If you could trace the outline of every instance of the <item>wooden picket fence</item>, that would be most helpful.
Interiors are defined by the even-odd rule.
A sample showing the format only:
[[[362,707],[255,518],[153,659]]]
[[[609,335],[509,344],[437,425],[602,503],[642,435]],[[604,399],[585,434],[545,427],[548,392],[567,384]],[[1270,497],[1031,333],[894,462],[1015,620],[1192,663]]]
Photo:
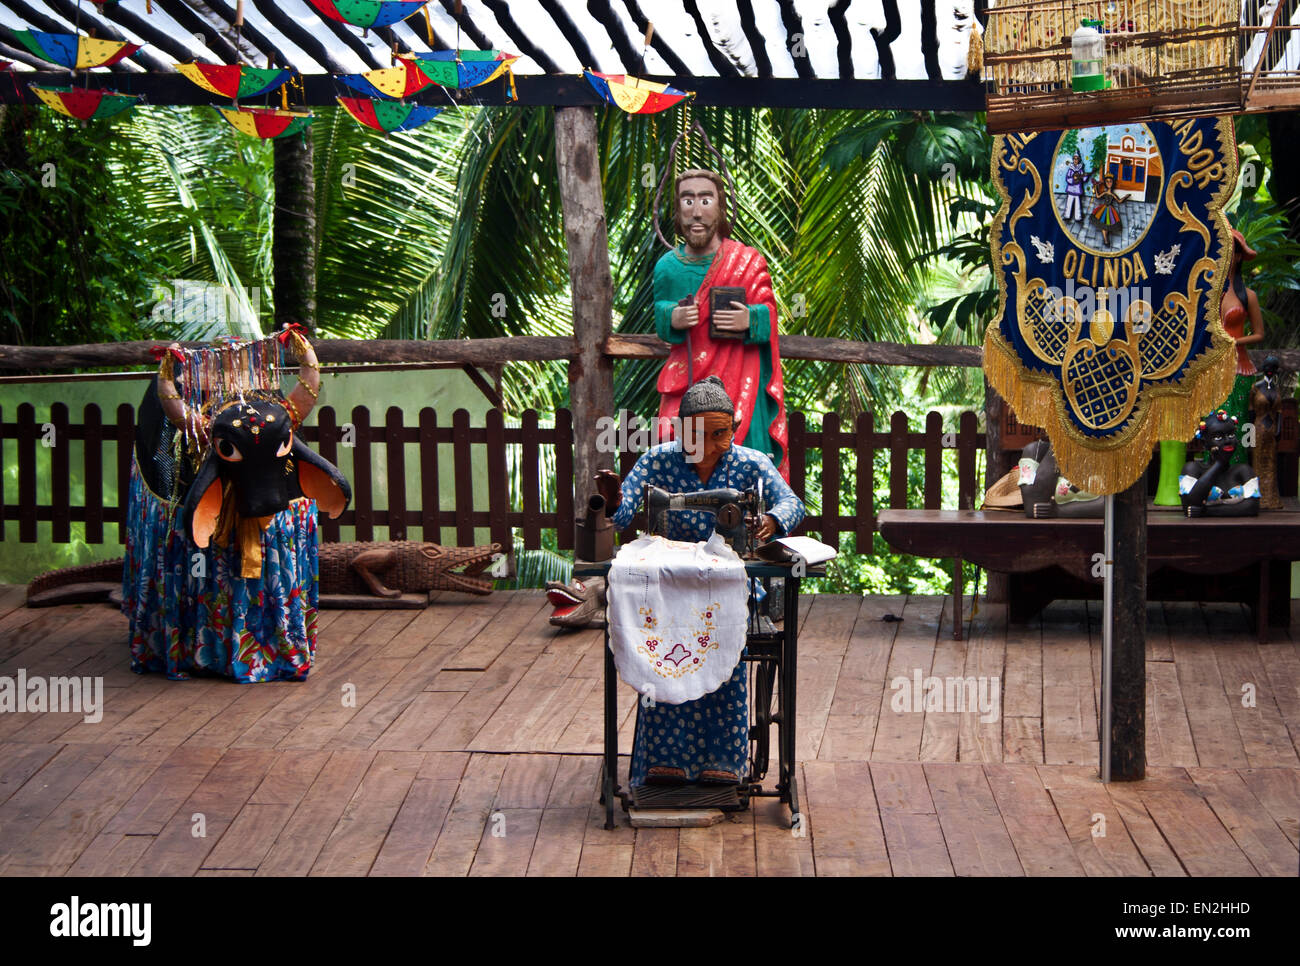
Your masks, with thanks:
[[[371,542],[382,527],[381,539],[406,539],[411,527],[431,534],[453,529],[457,545],[473,545],[476,530],[487,529],[491,540],[509,548],[517,530],[527,550],[541,547],[543,530],[555,530],[558,549],[572,550],[574,533],[572,420],[569,410],[556,410],[553,426],[541,426],[537,411],[525,411],[518,427],[507,427],[501,410],[488,410],[483,426],[471,426],[468,411],[459,408],[446,425],[432,408],[421,409],[416,425],[406,425],[401,408],[388,407],[381,422],[373,422],[369,408],[357,406],[343,422],[331,406],[320,407],[316,424],[302,428],[301,437],[336,464],[346,429],[353,448],[352,505],[336,520],[322,519],[322,540],[339,541],[342,527],[354,527],[354,540]],[[876,428],[874,414],[865,411],[847,428],[835,414],[825,415],[819,428],[810,427],[803,413],[789,414],[790,484],[796,495],[813,505],[802,527],[838,550],[842,534],[854,533],[857,548],[869,548],[875,528],[876,452],[888,453],[888,508],[942,508],[945,452],[956,451],[957,508],[975,508],[983,491],[976,454],[987,446],[974,412],[961,412],[956,429],[944,426],[939,412],[929,412],[922,430],[913,430],[906,413],[893,412],[887,427]],[[49,522],[52,542],[71,542],[73,522],[84,524],[84,539],[93,545],[105,542],[105,527],[116,525],[117,543],[125,543],[124,496],[128,493],[134,438],[134,409],[120,404],[109,422],[95,403],[85,406],[80,422],[72,423],[67,404],[52,404],[48,424],[37,422],[33,405],[24,402],[9,423],[0,409],[0,440],[16,440],[17,494],[6,490],[7,472],[0,472],[0,519],[17,521],[19,542],[38,542],[38,523]],[[1282,413],[1278,481],[1283,496],[1296,496],[1298,439],[1295,401],[1288,399]],[[544,446],[554,449],[554,509],[542,509],[541,457]],[[1003,420],[1004,447],[1019,450],[1038,431],[1015,423],[1013,413]],[[486,451],[487,509],[476,508],[473,467],[479,446]],[[83,498],[72,500],[71,448],[57,441],[82,441]],[[508,476],[508,447],[519,447],[519,505],[512,505]],[[407,492],[408,444],[418,446],[418,492]],[[921,452],[922,480],[919,495],[910,492],[909,455]],[[374,479],[380,466],[386,468],[386,507],[377,507]],[[820,486],[809,494],[808,471],[812,452],[820,454]],[[846,473],[853,478],[853,506],[841,505],[841,483]],[[442,505],[440,483],[447,473],[453,481],[451,505]],[[638,454],[623,448],[619,455],[620,470],[626,475]],[[38,502],[38,478],[48,473],[50,502]],[[116,477],[117,504],[105,502],[105,480]],[[438,446],[451,445],[450,466],[441,459]],[[1148,480],[1154,493],[1155,473]]]
[[[568,409],[556,410],[553,426],[543,427],[535,410],[525,411],[518,427],[507,427],[501,410],[488,410],[483,426],[471,426],[467,410],[457,410],[447,425],[432,408],[421,409],[416,425],[407,425],[401,408],[391,406],[377,422],[368,407],[356,407],[343,421],[331,406],[318,408],[317,425],[303,427],[300,435],[325,458],[337,464],[345,430],[353,447],[352,504],[337,520],[321,519],[322,540],[339,541],[341,527],[355,527],[355,540],[394,539],[405,539],[413,526],[431,534],[453,528],[459,545],[473,544],[476,529],[488,529],[491,540],[509,548],[516,530],[528,550],[540,547],[543,530],[555,530],[558,549],[573,549],[573,425]],[[923,479],[920,506],[941,507],[945,451],[956,451],[960,507],[973,507],[981,491],[975,453],[986,445],[974,412],[962,412],[955,430],[943,427],[940,413],[928,413],[923,431],[913,430],[905,413],[893,413],[887,428],[877,429],[869,411],[845,429],[835,414],[825,416],[819,428],[809,427],[802,412],[789,415],[791,487],[807,501],[809,453],[821,452],[820,512],[810,512],[802,528],[838,548],[842,533],[855,533],[858,547],[869,547],[875,524],[875,452],[888,452],[889,507],[904,508],[909,504],[909,453],[922,451]],[[71,542],[73,522],[84,523],[87,543],[104,543],[106,526],[116,525],[118,543],[125,543],[124,499],[129,490],[134,434],[134,407],[122,403],[108,422],[96,404],[87,405],[75,424],[65,403],[52,404],[48,425],[37,421],[34,406],[24,402],[11,423],[0,410],[0,440],[16,440],[18,475],[16,501],[0,472],[0,516],[17,521],[19,542],[38,542],[38,523],[50,521],[52,542]],[[554,509],[542,509],[541,456],[543,447],[554,448]],[[73,501],[71,448],[58,441],[83,442],[84,498]],[[510,505],[507,447],[519,447],[519,505]],[[487,509],[475,508],[474,459],[486,458]],[[407,492],[408,444],[418,444],[418,492]],[[845,472],[854,474],[854,507],[841,506],[840,483]],[[386,468],[386,508],[377,507],[375,479],[379,466]],[[116,474],[117,505],[104,501],[106,473]],[[450,473],[453,483],[450,506],[439,499],[441,481]],[[49,478],[49,502],[38,502],[38,477]],[[621,451],[619,465],[625,474],[639,454]],[[442,443],[452,447],[450,464],[439,456]]]

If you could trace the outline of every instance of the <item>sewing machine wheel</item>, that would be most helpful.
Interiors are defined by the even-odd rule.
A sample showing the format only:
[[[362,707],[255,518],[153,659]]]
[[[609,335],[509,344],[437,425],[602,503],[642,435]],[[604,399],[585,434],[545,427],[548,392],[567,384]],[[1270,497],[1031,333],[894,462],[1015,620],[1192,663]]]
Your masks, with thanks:
[[[776,669],[775,663],[770,661],[755,662],[753,677],[753,692],[751,699],[754,720],[750,734],[753,744],[750,781],[759,781],[765,776],[770,760],[770,742],[772,719],[772,703]]]
[[[716,515],[716,525],[718,529],[732,530],[739,526],[743,518],[740,508],[735,503],[728,503],[720,507]]]

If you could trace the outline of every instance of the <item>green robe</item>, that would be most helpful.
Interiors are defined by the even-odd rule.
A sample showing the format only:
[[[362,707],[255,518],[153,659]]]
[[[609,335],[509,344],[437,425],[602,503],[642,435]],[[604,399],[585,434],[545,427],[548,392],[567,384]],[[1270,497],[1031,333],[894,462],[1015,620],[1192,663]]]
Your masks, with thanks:
[[[673,329],[670,315],[681,299],[695,296],[712,264],[714,255],[709,255],[697,261],[684,259],[684,245],[679,246],[659,259],[654,269],[653,286],[656,332],[663,341],[673,344],[685,343],[686,330]],[[771,352],[760,352],[760,385],[746,438],[741,444],[764,453],[777,464],[782,455],[779,445],[770,437],[770,427],[779,415],[779,404],[767,391],[772,379]],[[749,331],[743,341],[745,345],[768,345],[771,337],[771,318],[766,306],[751,305]],[[693,372],[696,381],[711,374],[707,372]]]

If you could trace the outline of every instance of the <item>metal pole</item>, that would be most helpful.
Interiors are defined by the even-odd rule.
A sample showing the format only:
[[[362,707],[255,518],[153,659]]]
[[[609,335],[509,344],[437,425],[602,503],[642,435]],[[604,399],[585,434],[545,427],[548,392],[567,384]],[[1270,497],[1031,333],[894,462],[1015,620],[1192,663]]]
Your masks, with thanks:
[[[1111,779],[1112,703],[1112,666],[1114,627],[1114,495],[1107,494],[1104,499],[1104,575],[1103,598],[1103,640],[1101,698],[1100,772],[1102,783],[1108,783]]]

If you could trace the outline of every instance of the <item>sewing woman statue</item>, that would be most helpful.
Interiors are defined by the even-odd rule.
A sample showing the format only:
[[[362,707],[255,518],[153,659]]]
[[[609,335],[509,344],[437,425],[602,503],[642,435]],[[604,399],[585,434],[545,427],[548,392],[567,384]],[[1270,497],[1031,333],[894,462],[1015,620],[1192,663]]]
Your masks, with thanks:
[[[769,508],[759,525],[759,540],[790,533],[804,519],[804,507],[764,453],[732,443],[737,430],[734,405],[716,375],[693,385],[680,399],[683,438],[658,445],[643,453],[621,486],[613,471],[601,471],[594,482],[610,509],[615,529],[627,528],[641,504],[643,485],[659,486],[675,494],[719,489],[754,490],[761,482]],[[677,704],[639,701],[630,777],[630,785],[702,783],[735,784],[744,773],[749,741],[746,664],[741,660],[721,687],[696,699]],[[672,541],[704,541],[714,533],[715,517],[711,511],[684,509],[665,513],[665,535]],[[747,617],[743,610],[739,615],[718,615],[720,621]]]
[[[676,229],[685,241],[658,259],[653,276],[656,332],[673,347],[656,386],[661,394],[659,439],[672,435],[667,421],[677,415],[682,396],[690,384],[710,375],[718,375],[739,411],[738,438],[748,447],[767,455],[788,482],[787,433],[775,300],[766,261],[759,252],[730,238],[730,208],[722,176],[710,170],[688,169],[677,175],[674,187]],[[734,288],[730,293],[715,290]]]

